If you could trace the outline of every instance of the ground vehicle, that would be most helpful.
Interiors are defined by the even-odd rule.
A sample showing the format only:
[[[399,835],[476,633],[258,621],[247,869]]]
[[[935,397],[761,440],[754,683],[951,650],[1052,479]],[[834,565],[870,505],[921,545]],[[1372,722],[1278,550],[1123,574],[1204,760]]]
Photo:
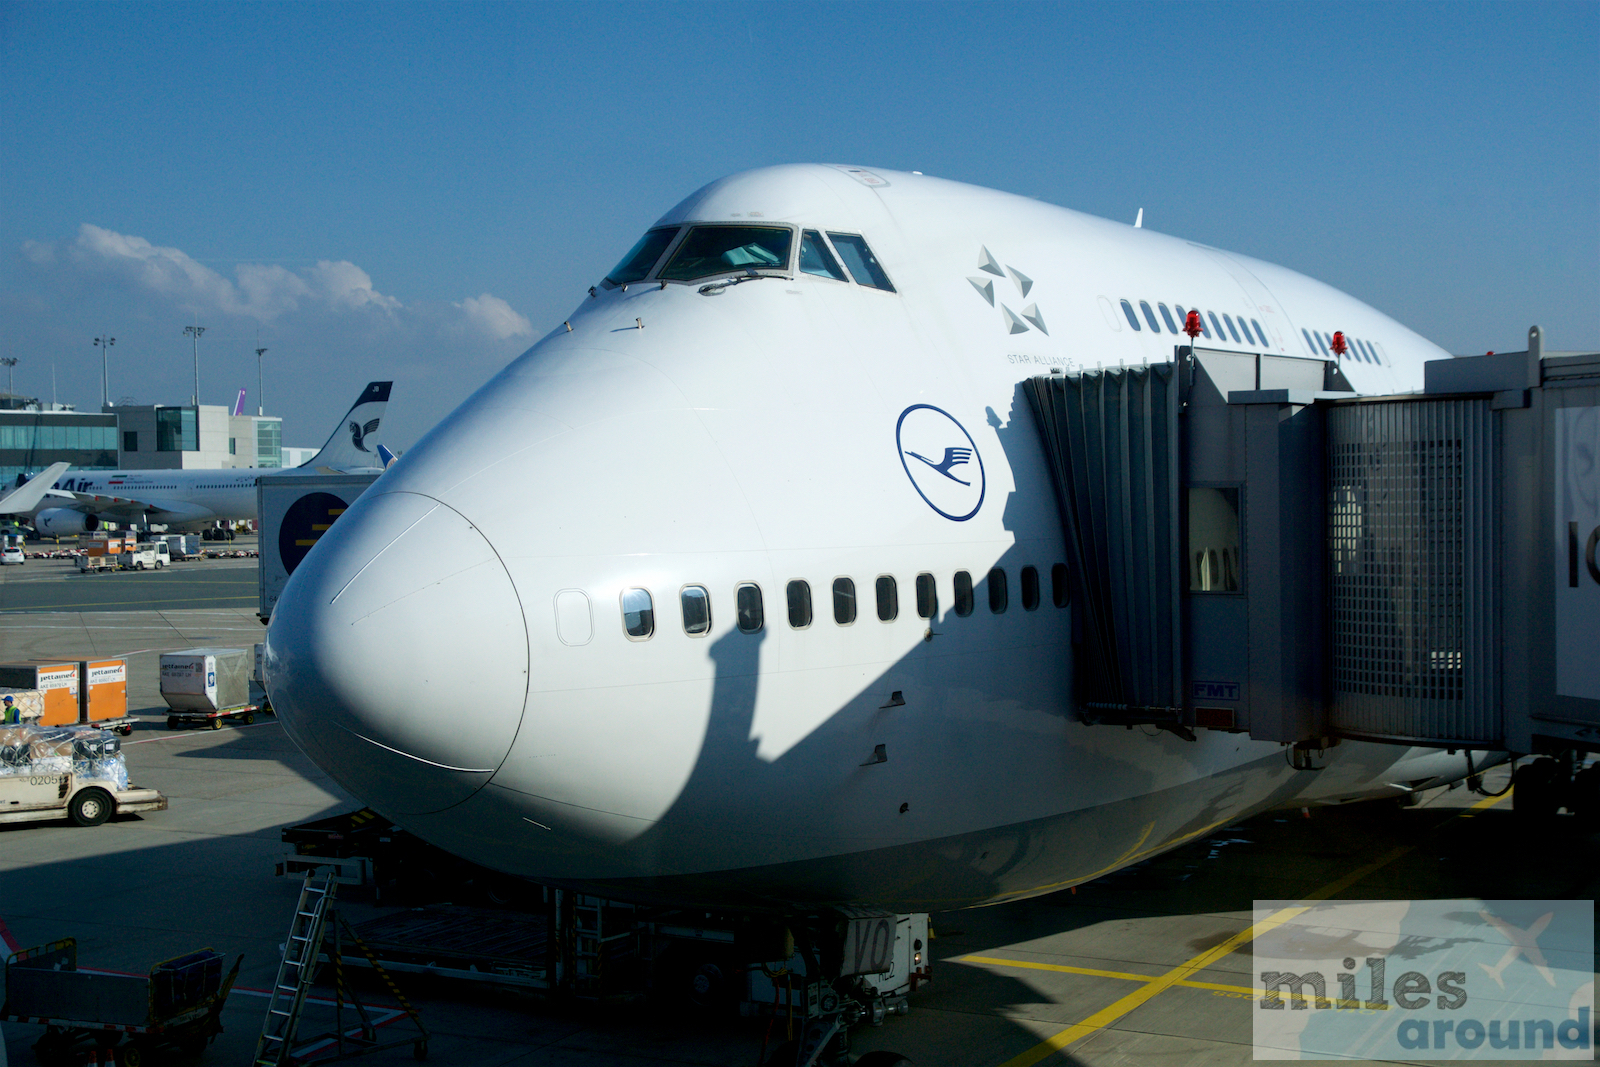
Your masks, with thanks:
[[[46,1032],[33,1047],[42,1063],[75,1063],[75,1046],[91,1043],[109,1051],[127,1034],[129,1043],[116,1049],[115,1063],[129,1067],[145,1063],[147,1054],[167,1045],[191,1055],[200,1053],[221,1030],[220,1015],[237,974],[242,954],[225,977],[222,954],[206,948],[155,965],[147,976],[78,971],[76,939],[68,938],[14,954],[6,959],[6,1002],[0,1013],[5,1020],[47,1025]]]
[[[26,563],[24,551],[21,545],[8,543],[0,551],[0,565],[16,564],[20,565]]]
[[[169,547],[165,541],[141,542],[121,553],[120,564],[121,569],[134,570],[161,569],[170,563]]]
[[[80,826],[97,826],[113,815],[167,809],[167,798],[154,789],[129,786],[118,738],[99,729],[14,726],[0,728],[0,823],[56,820],[64,816]]]

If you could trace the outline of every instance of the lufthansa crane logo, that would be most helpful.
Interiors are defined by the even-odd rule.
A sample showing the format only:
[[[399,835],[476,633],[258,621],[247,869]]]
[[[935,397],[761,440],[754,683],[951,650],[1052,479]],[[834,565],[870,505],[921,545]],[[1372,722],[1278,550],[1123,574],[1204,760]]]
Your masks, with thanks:
[[[938,514],[953,521],[967,521],[981,509],[985,493],[985,477],[982,459],[971,436],[953,416],[939,408],[926,404],[917,404],[904,409],[897,422],[896,437],[902,465],[913,486],[925,502]]]

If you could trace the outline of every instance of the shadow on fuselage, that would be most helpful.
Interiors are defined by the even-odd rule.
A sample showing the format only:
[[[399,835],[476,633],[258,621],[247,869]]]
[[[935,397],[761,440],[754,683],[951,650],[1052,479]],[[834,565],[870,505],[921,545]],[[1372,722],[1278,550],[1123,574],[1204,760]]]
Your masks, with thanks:
[[[584,882],[595,891],[621,898],[782,910],[868,903],[906,912],[957,908],[1046,892],[1105,874],[1266,806],[1272,796],[1289,791],[1289,775],[1246,764],[1214,774],[1193,765],[1196,744],[1169,735],[1083,725],[1070,714],[1070,616],[1051,601],[1050,564],[1063,558],[1052,487],[1032,414],[1019,386],[1008,419],[987,410],[1016,489],[1004,503],[1005,527],[1014,541],[994,563],[1015,581],[1025,563],[1041,573],[1041,605],[1026,612],[1014,585],[1001,612],[990,611],[987,571],[975,545],[973,604],[965,618],[942,602],[925,638],[894,662],[867,665],[871,677],[855,697],[825,716],[813,731],[773,759],[761,757],[756,729],[762,650],[767,641],[805,641],[805,632],[724,633],[708,647],[714,675],[707,726],[697,761],[670,810],[624,846],[631,866],[685,873]],[[1018,791],[1059,788],[1024,769],[1020,746],[1032,764],[1097,782],[1045,817],[1014,819]],[[784,627],[785,619],[769,605],[768,628]],[[1041,762],[1034,745],[1066,750]],[[973,828],[951,833],[939,829],[957,820]],[[728,870],[730,850],[749,861]],[[904,707],[886,701],[896,691],[906,693]],[[1011,751],[994,741],[1003,729]],[[947,812],[937,823],[925,813]]]

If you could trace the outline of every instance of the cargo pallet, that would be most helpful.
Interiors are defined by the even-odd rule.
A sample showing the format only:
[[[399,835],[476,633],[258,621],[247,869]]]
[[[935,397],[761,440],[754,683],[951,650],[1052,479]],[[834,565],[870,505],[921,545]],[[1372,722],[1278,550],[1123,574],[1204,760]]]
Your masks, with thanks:
[[[167,729],[176,729],[181,725],[202,725],[214,730],[220,730],[224,720],[233,720],[248,726],[255,721],[255,712],[262,710],[258,705],[251,704],[214,711],[182,710],[170,710],[167,719]],[[265,712],[271,714],[270,709]]]

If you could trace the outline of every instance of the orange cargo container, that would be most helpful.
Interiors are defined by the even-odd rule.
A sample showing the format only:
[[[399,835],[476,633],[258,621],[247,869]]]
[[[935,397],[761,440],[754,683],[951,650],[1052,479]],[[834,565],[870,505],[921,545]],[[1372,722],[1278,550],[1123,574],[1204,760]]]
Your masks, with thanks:
[[[78,661],[79,679],[78,690],[81,722],[103,722],[127,717],[128,700],[127,695],[128,667],[124,658]]]
[[[44,691],[44,714],[37,725],[74,725],[80,721],[79,694],[79,665],[73,661],[41,661],[33,663],[0,665],[0,686],[15,688],[36,689]]]

